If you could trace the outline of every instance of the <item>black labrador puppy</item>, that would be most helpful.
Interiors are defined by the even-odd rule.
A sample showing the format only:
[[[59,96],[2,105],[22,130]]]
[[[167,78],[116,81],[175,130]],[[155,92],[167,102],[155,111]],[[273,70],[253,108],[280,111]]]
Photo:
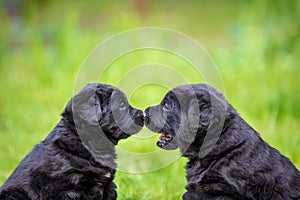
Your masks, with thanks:
[[[213,88],[204,84],[196,84],[194,85],[186,85],[177,87],[168,92],[159,105],[150,107],[145,110],[145,125],[151,130],[155,132],[162,133],[157,143],[158,146],[164,149],[174,149],[179,148],[183,156],[187,157],[189,160],[186,166],[187,174],[187,192],[183,195],[183,199],[190,200],[204,200],[208,199],[229,200],[300,200],[300,173],[291,162],[278,151],[267,144],[254,129],[249,126],[239,115],[235,109],[227,102],[223,96]]]
[[[27,155],[0,189],[0,199],[11,200],[9,199],[32,200],[55,200],[76,199],[85,200],[116,199],[117,195],[115,190],[116,186],[113,182],[116,166],[114,161],[115,157],[114,145],[116,145],[120,139],[124,139],[141,130],[144,122],[143,112],[133,108],[129,105],[124,93],[112,86],[97,83],[88,85],[79,92],[67,105],[62,115],[62,119],[45,140],[35,146],[31,152]]]

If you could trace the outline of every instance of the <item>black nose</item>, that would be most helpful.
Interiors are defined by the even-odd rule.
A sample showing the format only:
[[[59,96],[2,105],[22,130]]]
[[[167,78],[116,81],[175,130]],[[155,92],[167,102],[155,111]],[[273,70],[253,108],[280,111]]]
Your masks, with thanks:
[[[144,124],[144,116],[142,111],[140,110],[138,110],[135,116],[135,123],[140,126],[143,126]]]

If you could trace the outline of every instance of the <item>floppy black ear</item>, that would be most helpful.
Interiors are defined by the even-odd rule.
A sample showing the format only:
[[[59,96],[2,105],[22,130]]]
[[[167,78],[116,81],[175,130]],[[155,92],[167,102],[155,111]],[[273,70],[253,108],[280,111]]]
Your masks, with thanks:
[[[99,99],[99,94],[98,96],[96,92],[95,94],[95,104],[94,106],[95,110],[95,114],[98,122],[101,120],[102,116],[102,111],[101,104],[102,102],[100,98]]]
[[[197,98],[193,98],[189,101],[188,108],[187,116],[188,118],[188,124],[189,132],[192,133],[197,133],[197,132],[201,125],[201,119],[200,114],[199,103]]]
[[[211,94],[211,111],[209,125],[208,130],[213,131],[222,131],[223,126],[225,121],[227,106],[227,104],[223,96],[218,96],[215,94]]]
[[[78,121],[82,120],[86,123],[93,125],[98,125],[101,118],[102,117],[101,104],[100,98],[99,98],[94,89],[88,89],[86,90],[81,92],[72,99],[72,106],[74,118],[78,119],[76,120]]]
[[[215,92],[210,92],[210,106],[209,121],[208,119],[209,124],[207,128],[207,131],[202,145],[199,153],[199,157],[201,158],[206,156],[212,149],[217,142],[222,132],[226,116],[227,103],[226,102],[223,96],[219,96],[214,93]]]

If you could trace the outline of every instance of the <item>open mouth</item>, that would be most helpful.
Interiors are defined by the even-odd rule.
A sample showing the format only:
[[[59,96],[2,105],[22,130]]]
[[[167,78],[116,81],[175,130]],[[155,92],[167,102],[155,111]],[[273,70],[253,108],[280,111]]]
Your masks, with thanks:
[[[157,142],[157,146],[162,147],[160,148],[164,148],[173,140],[174,136],[168,133],[162,133]]]

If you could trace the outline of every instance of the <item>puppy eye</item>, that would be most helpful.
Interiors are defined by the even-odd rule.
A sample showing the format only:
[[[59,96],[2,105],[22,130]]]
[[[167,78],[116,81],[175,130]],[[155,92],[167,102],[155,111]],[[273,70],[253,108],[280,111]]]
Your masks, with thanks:
[[[168,111],[172,110],[173,108],[173,104],[171,103],[164,102],[163,105],[163,110]]]
[[[119,110],[124,110],[128,107],[127,106],[125,102],[121,102],[119,105]]]

